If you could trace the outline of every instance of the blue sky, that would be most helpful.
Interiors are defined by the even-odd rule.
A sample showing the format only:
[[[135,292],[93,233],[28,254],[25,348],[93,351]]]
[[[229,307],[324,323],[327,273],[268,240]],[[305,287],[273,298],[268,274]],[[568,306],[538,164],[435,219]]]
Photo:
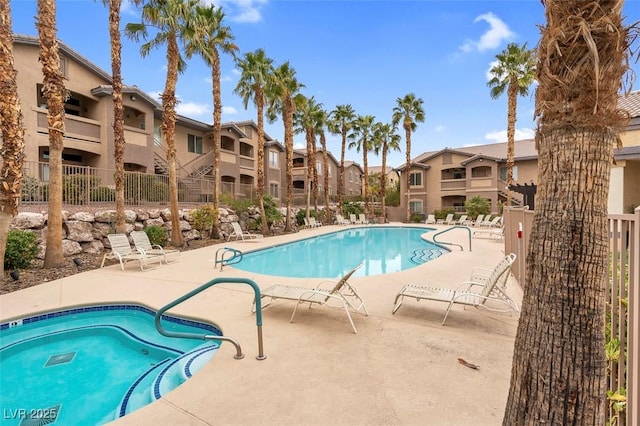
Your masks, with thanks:
[[[412,158],[426,151],[506,141],[506,95],[496,100],[490,98],[486,80],[492,61],[511,42],[535,47],[539,39],[539,25],[544,24],[544,8],[539,0],[512,0],[494,1],[472,0],[396,0],[224,0],[216,3],[224,8],[241,54],[263,48],[276,65],[289,61],[303,87],[302,94],[315,97],[329,112],[340,104],[351,104],[359,115],[374,115],[378,121],[389,122],[396,99],[410,92],[423,99],[426,117],[412,137]],[[107,9],[100,0],[57,0],[58,37],[67,45],[109,73],[110,61]],[[194,57],[178,80],[179,114],[208,123],[212,122],[211,71],[200,59]],[[140,45],[123,37],[122,71],[125,84],[134,85],[155,97],[162,92],[166,75],[165,50],[156,50],[144,59],[139,54]],[[223,121],[257,120],[254,109],[245,110],[240,98],[232,93],[239,76],[231,57],[222,57]],[[36,0],[11,0],[13,26],[16,33],[35,35]],[[533,119],[534,87],[529,96],[518,98],[516,139],[532,137],[535,126]],[[640,0],[627,0],[624,11],[627,24],[640,19]],[[122,13],[122,24],[139,21],[139,11],[125,3]],[[283,141],[283,127],[280,120],[266,126],[266,131],[273,138]],[[339,158],[340,137],[328,134],[328,148]],[[394,167],[404,163],[404,149],[389,155],[389,164]],[[351,149],[346,158],[362,164],[362,155]],[[296,146],[304,147],[304,135],[295,135]],[[369,165],[379,165],[381,160],[370,154]]]

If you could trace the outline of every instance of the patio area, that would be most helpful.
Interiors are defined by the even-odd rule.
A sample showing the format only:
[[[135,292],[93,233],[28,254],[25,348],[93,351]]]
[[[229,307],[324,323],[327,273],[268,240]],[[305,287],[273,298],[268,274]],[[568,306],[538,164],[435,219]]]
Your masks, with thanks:
[[[113,425],[284,425],[288,424],[309,425],[497,425],[501,423],[509,386],[513,348],[518,318],[513,315],[457,306],[452,309],[445,326],[440,325],[446,309],[445,303],[407,300],[395,315],[391,314],[395,295],[407,283],[453,288],[469,278],[472,268],[478,266],[492,268],[504,257],[504,241],[487,238],[473,238],[472,251],[468,250],[468,234],[461,229],[440,236],[439,240],[461,244],[465,251],[453,247],[451,253],[406,271],[377,276],[352,278],[350,282],[358,288],[370,315],[352,314],[359,333],[354,334],[343,310],[325,307],[299,308],[294,324],[289,322],[295,303],[279,299],[263,310],[264,361],[255,360],[258,353],[256,318],[251,312],[253,293],[250,287],[233,284],[217,285],[174,308],[169,312],[214,322],[229,336],[240,342],[246,358],[235,361],[235,347],[224,342],[215,357],[192,378],[160,400],[116,421]],[[284,278],[247,273],[227,265],[221,273],[212,262],[217,248],[227,246],[246,251],[345,228],[336,226],[326,226],[288,235],[241,242],[234,242],[183,252],[182,261],[142,273],[136,263],[127,264],[124,272],[114,265],[0,296],[0,322],[31,313],[75,305],[108,302],[135,302],[157,309],[210,280],[221,277],[243,277],[252,279],[263,289],[274,284],[288,284],[311,287],[321,279]],[[510,276],[506,292],[519,303],[522,296],[518,282]],[[477,371],[459,363],[459,357],[480,367]]]

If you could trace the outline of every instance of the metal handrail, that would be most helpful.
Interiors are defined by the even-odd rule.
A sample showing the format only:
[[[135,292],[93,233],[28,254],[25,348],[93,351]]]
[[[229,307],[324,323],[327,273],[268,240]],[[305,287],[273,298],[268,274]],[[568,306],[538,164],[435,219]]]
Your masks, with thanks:
[[[471,247],[472,243],[472,233],[470,228],[465,226],[463,226],[455,225],[440,231],[434,234],[433,233],[432,240],[433,242],[439,244],[452,245],[460,247],[463,252],[464,250],[465,249],[461,245],[453,243],[443,242],[437,241],[436,238],[437,236],[445,233],[454,229],[458,228],[467,230],[469,234],[469,249],[470,253],[472,251]]]
[[[257,360],[264,360],[266,357],[263,352],[261,299],[259,286],[253,280],[246,278],[215,278],[171,302],[158,310],[155,316],[155,326],[158,332],[163,335],[169,337],[208,340],[219,340],[232,342],[236,349],[235,359],[240,359],[244,358],[241,347],[237,341],[230,337],[205,334],[177,332],[169,331],[162,327],[161,318],[166,311],[200,293],[208,288],[217,284],[226,284],[230,283],[247,284],[253,288],[255,295],[256,323],[258,335],[258,351]]]
[[[222,271],[224,266],[239,263],[243,257],[243,253],[239,250],[228,247],[222,247],[217,250],[215,255],[214,264],[214,269],[220,263],[220,271]],[[225,259],[225,254],[229,254],[232,256]]]

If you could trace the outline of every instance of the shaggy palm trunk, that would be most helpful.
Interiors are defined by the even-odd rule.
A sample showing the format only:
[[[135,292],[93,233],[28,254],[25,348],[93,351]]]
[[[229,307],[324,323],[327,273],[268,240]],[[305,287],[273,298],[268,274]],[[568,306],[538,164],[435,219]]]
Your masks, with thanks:
[[[12,218],[17,214],[21,191],[23,175],[24,155],[24,128],[20,102],[17,90],[16,77],[17,73],[14,66],[12,28],[10,6],[8,1],[0,1],[0,21],[4,24],[0,26],[0,112],[2,147],[0,151],[2,158],[2,166],[0,172],[0,259],[4,259],[6,248],[7,236]],[[0,277],[4,277],[4,261],[0,265]]]
[[[621,13],[622,1],[546,0],[547,27],[543,27],[538,52],[538,82],[536,109],[539,119],[536,137],[538,152],[539,181],[534,220],[527,257],[526,283],[520,319],[516,337],[510,388],[503,425],[604,425],[606,412],[605,311],[605,294],[609,261],[607,206],[612,155],[620,131],[629,120],[616,110],[628,43],[628,29],[622,26]]]
[[[258,148],[257,187],[257,196],[259,204],[262,226],[262,232],[263,236],[268,236],[270,232],[269,229],[269,225],[267,221],[263,198],[264,198],[264,138],[264,104],[263,100],[265,96],[261,90],[257,90],[255,96],[259,100],[257,103]]]
[[[365,136],[363,140],[363,147],[362,145],[363,153],[363,159],[364,181],[363,183],[364,187],[364,206],[365,214],[368,218],[370,215],[370,189],[368,179],[368,158],[367,153],[368,149],[368,142]]]
[[[318,206],[318,171],[316,166],[317,164],[317,154],[315,138],[315,132],[312,141],[312,154],[311,152],[312,160],[311,164],[312,170],[312,174],[313,182],[312,186],[314,205],[314,210],[317,216]]]
[[[176,161],[175,134],[176,111],[175,110],[176,100],[175,91],[178,75],[178,44],[174,33],[167,41],[167,58],[168,64],[166,84],[164,92],[162,95],[163,115],[162,131],[167,142],[167,160],[169,175],[169,188],[171,223],[171,244],[175,247],[182,247],[183,241],[180,225],[180,220],[178,206],[178,195]]]
[[[325,205],[324,224],[331,224],[330,202],[329,197],[329,178],[328,155],[326,145],[326,137],[324,131],[320,130],[320,141],[323,152],[322,154],[323,160],[323,174],[324,178],[323,189]]]
[[[385,142],[382,149],[382,172],[380,177],[381,199],[382,216],[384,221],[386,222],[386,167],[388,146]]]
[[[113,125],[114,133],[114,150],[115,172],[114,176],[115,188],[116,214],[116,231],[119,233],[125,233],[125,226],[124,167],[125,141],[124,132],[124,111],[122,93],[121,58],[120,14],[121,0],[109,0],[109,29],[111,44],[112,83],[113,91],[112,95],[114,108],[114,121]]]
[[[56,31],[56,9],[54,0],[38,0],[38,28],[40,48],[40,60],[44,77],[42,93],[47,102],[47,113],[49,137],[49,163],[48,212],[46,238],[46,247],[43,268],[54,268],[60,266],[64,260],[62,245],[62,163],[63,140],[65,125],[65,118],[64,103],[66,96],[63,78],[60,68],[60,64]]]
[[[507,159],[506,164],[507,196],[506,205],[511,207],[512,199],[511,187],[513,184],[513,173],[515,150],[515,130],[517,101],[517,81],[510,83],[507,90],[508,92],[508,107],[507,140]]]
[[[411,197],[410,193],[411,179],[411,130],[409,126],[405,125],[406,154],[406,222],[410,222],[410,201]]]
[[[292,192],[293,170],[293,123],[294,107],[292,98],[286,98],[284,104],[283,113],[284,131],[286,154],[286,177],[287,199],[287,203],[285,225],[285,232],[292,232],[291,216],[293,200]]]
[[[211,237],[216,239],[220,238],[219,218],[220,190],[220,159],[221,137],[221,111],[222,107],[220,79],[221,79],[220,62],[219,56],[217,50],[212,45],[212,68],[213,90],[214,111],[213,116],[213,173],[213,198],[214,218],[211,229]]]
[[[312,154],[312,146],[314,142],[315,136],[311,127],[307,127],[305,130],[305,135],[307,150],[307,165],[306,188],[305,186],[306,194],[306,212],[305,216],[307,220],[307,223],[309,223],[312,188],[314,185],[313,178],[314,176],[312,166],[315,160]]]
[[[344,183],[344,169],[345,155],[347,143],[347,125],[343,123],[341,131],[342,136],[341,151],[341,155],[339,171],[338,188],[338,211],[342,214],[344,214],[343,209],[343,197],[345,192]]]

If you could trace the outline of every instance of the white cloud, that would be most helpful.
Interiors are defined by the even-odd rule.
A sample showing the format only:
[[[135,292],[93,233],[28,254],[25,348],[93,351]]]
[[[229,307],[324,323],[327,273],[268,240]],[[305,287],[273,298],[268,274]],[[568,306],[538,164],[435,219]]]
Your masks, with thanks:
[[[481,52],[491,49],[497,48],[503,41],[512,39],[515,35],[503,21],[493,13],[489,12],[475,18],[474,23],[481,21],[483,21],[489,24],[489,29],[477,40],[466,40],[464,44],[459,48],[464,52],[478,51]]]
[[[445,126],[441,125],[438,125],[433,129],[436,130],[434,131],[439,133],[444,131],[445,130]]]
[[[485,139],[491,141],[498,143],[502,143],[507,141],[507,130],[502,130],[500,131],[496,131],[485,134]],[[534,138],[535,134],[535,130],[528,128],[524,128],[520,129],[515,129],[515,140],[519,140],[530,139]]]
[[[260,22],[262,18],[261,10],[264,5],[267,4],[268,0],[219,0],[216,4],[221,6],[229,20],[233,22],[244,23],[253,23]]]
[[[222,113],[225,114],[233,115],[238,113],[237,109],[231,106],[223,106],[222,109]]]
[[[293,148],[296,149],[306,149],[306,145],[304,143],[298,142],[296,144],[295,142]]]
[[[208,105],[204,104],[199,104],[192,102],[179,102],[176,107],[176,112],[181,115],[189,117],[200,116],[210,113],[210,109]]]
[[[241,71],[237,68],[234,68],[232,71],[233,74],[237,75],[241,75]]]
[[[494,75],[491,71],[493,68],[499,64],[499,60],[495,60],[491,62],[490,61],[489,66],[486,72],[486,77],[487,81],[490,81],[494,76]]]

